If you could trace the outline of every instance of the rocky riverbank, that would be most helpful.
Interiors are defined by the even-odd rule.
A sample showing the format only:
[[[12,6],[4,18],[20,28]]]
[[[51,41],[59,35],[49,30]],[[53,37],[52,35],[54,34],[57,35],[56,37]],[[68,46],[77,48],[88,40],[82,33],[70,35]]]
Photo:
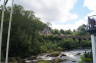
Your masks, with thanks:
[[[80,60],[80,56],[84,54],[85,51],[88,51],[86,52],[91,51],[89,49],[85,49],[83,50],[75,50],[62,52],[57,52],[49,53],[45,53],[41,54],[36,57],[30,57],[30,59],[25,58],[27,59],[25,59],[25,63],[78,63]]]

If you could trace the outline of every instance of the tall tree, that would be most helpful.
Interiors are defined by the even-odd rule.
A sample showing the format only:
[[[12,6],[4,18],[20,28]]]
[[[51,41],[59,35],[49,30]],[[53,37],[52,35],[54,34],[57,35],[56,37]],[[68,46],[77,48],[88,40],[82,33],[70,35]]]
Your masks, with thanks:
[[[13,19],[12,24],[12,28],[11,32],[10,43],[9,56],[18,56],[22,57],[27,56],[31,54],[36,54],[40,52],[40,48],[38,47],[40,47],[40,43],[39,39],[40,37],[39,33],[42,29],[43,30],[44,27],[47,26],[47,25],[40,21],[40,19],[36,17],[35,16],[33,11],[25,10],[24,9],[22,6],[18,5],[14,5]],[[2,49],[4,54],[6,51],[6,41],[7,37],[8,23],[10,11],[10,7],[7,7],[6,9],[5,18],[4,25],[4,29],[3,36],[4,34],[3,39],[3,44]]]

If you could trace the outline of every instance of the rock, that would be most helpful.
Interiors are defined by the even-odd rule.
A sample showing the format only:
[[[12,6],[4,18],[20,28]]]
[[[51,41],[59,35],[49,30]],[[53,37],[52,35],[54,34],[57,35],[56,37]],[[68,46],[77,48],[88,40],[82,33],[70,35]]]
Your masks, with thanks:
[[[37,58],[36,56],[32,56],[26,59],[30,60],[33,60]]]
[[[60,52],[53,52],[49,54],[48,53],[47,57],[55,57],[59,56]]]
[[[14,57],[10,57],[9,59],[9,63],[18,63],[17,59]]]
[[[36,58],[36,56],[32,56],[30,57],[29,57],[25,59],[24,60],[25,63],[36,63],[37,56]]]
[[[67,61],[69,59],[63,59],[63,61]]]
[[[73,61],[71,62],[75,62],[77,61]]]
[[[57,63],[65,61],[59,58],[55,58],[57,59],[52,60],[52,63]]]
[[[50,57],[52,55],[50,54],[49,54],[45,57]]]
[[[24,63],[37,63],[39,61],[37,60],[25,60]]]
[[[65,54],[61,54],[60,57],[65,56],[67,56]]]
[[[82,53],[78,53],[75,55],[80,55]]]

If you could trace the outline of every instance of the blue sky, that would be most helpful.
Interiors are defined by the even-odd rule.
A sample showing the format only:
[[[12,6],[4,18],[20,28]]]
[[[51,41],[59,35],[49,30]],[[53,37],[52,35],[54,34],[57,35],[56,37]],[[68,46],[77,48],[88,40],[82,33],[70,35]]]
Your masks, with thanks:
[[[82,20],[80,19],[84,19],[84,18],[87,14],[91,12],[91,10],[90,10],[86,7],[84,7],[84,0],[78,0],[74,7],[71,11],[71,12],[76,14],[79,15],[78,19],[74,20],[70,22],[66,22],[65,24],[73,24],[77,21]]]
[[[15,3],[18,4],[22,5],[25,9],[34,11],[36,16],[42,19],[40,20],[46,23],[48,22],[51,23],[50,27],[52,27],[54,29],[63,29],[65,30],[72,29],[70,30],[77,29],[80,25],[88,23],[87,22],[87,17],[90,15],[96,14],[96,0],[15,0]],[[9,3],[10,5],[10,2]]]

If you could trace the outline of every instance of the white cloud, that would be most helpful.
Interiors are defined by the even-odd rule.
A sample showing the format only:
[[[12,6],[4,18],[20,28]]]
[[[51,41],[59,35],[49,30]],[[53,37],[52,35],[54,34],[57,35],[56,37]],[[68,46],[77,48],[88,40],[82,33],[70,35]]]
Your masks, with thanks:
[[[60,29],[58,30],[62,29],[67,30],[71,29],[72,30],[76,29],[83,24],[87,24],[87,19],[84,19],[77,21],[73,24],[54,24],[53,22],[53,26],[52,24],[53,29]]]
[[[59,24],[54,24],[53,26],[55,27],[53,29],[57,28],[60,29],[66,29],[64,30],[72,29],[70,30],[76,29],[83,24],[87,24],[88,22],[88,16],[96,15],[96,0],[85,0],[84,5],[86,7],[90,10],[91,10],[91,12],[87,14],[84,18],[77,21],[73,24],[61,24],[63,25]]]
[[[18,3],[22,5],[27,9],[33,10],[35,12],[36,16],[40,17],[42,21],[47,22],[53,23],[53,21],[55,25],[55,22],[64,22],[62,23],[69,21],[74,20],[78,18],[78,15],[71,12],[71,11],[74,7],[77,1],[78,0],[28,0],[30,1],[26,0],[16,0],[16,3]],[[55,27],[56,29],[56,26],[53,26],[53,29]]]
[[[76,25],[70,24],[53,24],[52,27],[54,29],[60,29],[58,30],[62,29],[67,30],[71,29],[72,30],[76,28]]]
[[[88,16],[96,15],[96,0],[85,0],[84,3],[84,7],[87,7],[90,11],[91,9],[91,12],[87,14],[83,20],[84,21],[85,19],[87,24],[88,20]]]
[[[85,0],[84,5],[86,7],[90,10],[95,10],[96,12],[96,0]]]
[[[71,11],[74,7],[77,2],[77,0],[15,0],[15,3],[23,5],[25,9],[29,9],[34,11],[36,16],[40,17],[43,22],[48,22],[52,23],[52,26],[50,26],[54,29],[55,28],[59,29],[63,29],[68,30],[69,29],[74,30],[72,29],[77,29],[80,25],[88,23],[87,22],[87,18],[88,16],[96,14],[96,12],[93,10],[96,10],[96,0],[84,0],[84,7],[86,7],[90,10],[91,10],[93,11],[84,17],[84,18],[77,21],[73,24],[61,24],[63,23],[71,21],[71,22],[78,18],[80,16],[76,14],[71,12]],[[59,23],[56,23],[57,22]]]
[[[72,27],[67,28],[72,30],[75,29],[76,29],[83,24],[87,25],[88,23],[88,16],[96,15],[96,11],[91,11],[93,12],[88,13],[84,18],[79,20],[80,21],[77,21],[73,24],[68,25]],[[95,16],[95,18],[96,18],[96,17]],[[66,26],[67,26],[67,25],[66,24]]]

